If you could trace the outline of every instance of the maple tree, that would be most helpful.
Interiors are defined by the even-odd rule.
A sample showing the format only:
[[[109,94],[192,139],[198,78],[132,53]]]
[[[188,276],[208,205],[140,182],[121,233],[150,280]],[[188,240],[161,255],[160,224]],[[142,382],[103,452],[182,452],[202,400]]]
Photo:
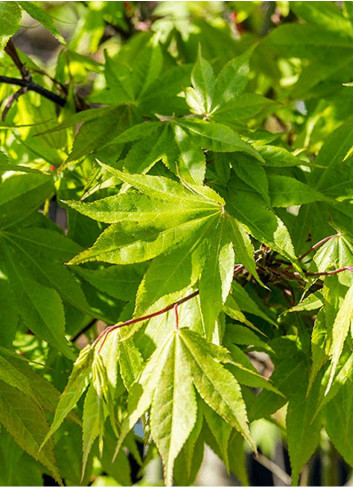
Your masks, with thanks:
[[[46,477],[66,485],[147,483],[144,470],[153,459],[160,457],[165,485],[193,485],[201,465],[204,446],[208,444],[243,485],[250,483],[245,461],[248,453],[259,458],[269,450],[265,440],[271,435],[272,445],[281,439],[289,454],[292,484],[308,482],[309,463],[316,451],[337,451],[349,467],[353,467],[351,408],[353,400],[353,209],[353,133],[352,104],[353,9],[351,2],[173,2],[160,2],[152,12],[150,2],[4,2],[0,2],[0,93],[2,117],[0,147],[0,423],[1,485],[42,485]],[[50,64],[20,50],[21,25],[38,22],[59,45]],[[333,467],[338,458],[326,459],[321,484],[338,484]],[[59,20],[68,15],[70,28]]]

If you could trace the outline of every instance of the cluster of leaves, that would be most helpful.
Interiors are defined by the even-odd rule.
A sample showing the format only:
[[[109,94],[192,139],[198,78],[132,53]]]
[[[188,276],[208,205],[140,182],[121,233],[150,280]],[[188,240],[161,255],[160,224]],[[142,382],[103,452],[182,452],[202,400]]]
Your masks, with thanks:
[[[248,481],[244,454],[262,443],[252,428],[257,422],[271,422],[288,445],[294,485],[319,444],[324,431],[348,464],[353,466],[350,409],[353,398],[353,229],[353,138],[352,99],[353,11],[351,3],[283,2],[215,2],[161,2],[151,17],[144,16],[140,2],[87,2],[56,6],[46,2],[0,2],[0,17],[7,20],[0,33],[0,49],[12,44],[19,61],[7,50],[0,55],[0,93],[7,118],[1,123],[0,186],[0,293],[1,300],[0,397],[0,450],[5,468],[0,476],[3,485],[40,485],[43,472],[66,484],[83,485],[106,472],[109,482],[131,485],[131,458],[139,465],[139,478],[153,457],[162,457],[165,484],[192,485],[200,468],[204,445],[208,444],[245,486]],[[24,10],[60,42],[52,73],[14,47]],[[62,34],[55,14],[81,18],[74,31]],[[21,70],[23,88],[14,105],[12,81]],[[40,93],[27,83],[28,74],[47,91]],[[59,111],[50,96],[58,90],[63,104]],[[115,325],[98,334],[94,327],[103,323]],[[274,7],[278,25],[270,24]]]

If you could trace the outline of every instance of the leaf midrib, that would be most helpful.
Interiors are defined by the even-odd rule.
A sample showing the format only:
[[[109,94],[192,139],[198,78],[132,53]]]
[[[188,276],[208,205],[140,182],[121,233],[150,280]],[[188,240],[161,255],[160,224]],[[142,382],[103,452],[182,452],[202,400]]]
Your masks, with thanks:
[[[113,253],[118,251],[124,248],[131,247],[135,245],[140,242],[147,243],[153,243],[158,237],[177,229],[182,227],[191,223],[195,223],[200,222],[207,219],[210,219],[214,215],[219,213],[217,212],[214,213],[201,218],[197,218],[183,222],[175,226],[165,229],[161,231],[158,231],[148,236],[148,240],[139,239],[140,240],[125,244],[119,246],[96,252],[94,255],[90,254],[87,259],[85,256],[84,259],[86,261],[93,261],[97,256],[101,256],[109,253]],[[101,235],[98,239],[95,244],[97,244],[99,239],[104,235]]]

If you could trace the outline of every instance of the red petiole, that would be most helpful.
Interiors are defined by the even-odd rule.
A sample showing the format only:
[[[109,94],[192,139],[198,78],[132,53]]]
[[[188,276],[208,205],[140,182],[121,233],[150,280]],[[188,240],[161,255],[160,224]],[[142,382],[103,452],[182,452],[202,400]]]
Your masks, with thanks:
[[[134,324],[143,321],[147,320],[165,313],[173,309],[175,310],[176,318],[176,327],[178,330],[179,324],[179,319],[178,314],[177,307],[200,294],[198,290],[191,294],[181,299],[154,313],[144,316],[137,318],[131,319],[122,323],[107,327],[97,338],[94,342],[93,346],[97,344],[102,337],[103,340],[100,346],[99,351],[101,350],[105,342],[107,335],[111,332],[122,327]]]

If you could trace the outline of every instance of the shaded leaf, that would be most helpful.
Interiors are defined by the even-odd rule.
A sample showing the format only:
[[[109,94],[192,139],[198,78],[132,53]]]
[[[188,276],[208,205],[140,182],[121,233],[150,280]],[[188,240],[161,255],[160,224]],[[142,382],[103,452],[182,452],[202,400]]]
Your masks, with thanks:
[[[94,351],[89,344],[86,348],[81,351],[74,365],[74,367],[67,384],[59,399],[54,418],[51,426],[42,443],[41,448],[45,445],[61,425],[66,417],[74,407],[87,387],[93,360],[93,353]]]
[[[22,392],[15,388],[0,381],[0,421],[19,446],[46,467],[57,481],[61,484],[61,479],[54,456],[54,445],[51,440],[43,450],[39,451],[40,444],[48,429],[48,424],[44,414],[37,404]]]

